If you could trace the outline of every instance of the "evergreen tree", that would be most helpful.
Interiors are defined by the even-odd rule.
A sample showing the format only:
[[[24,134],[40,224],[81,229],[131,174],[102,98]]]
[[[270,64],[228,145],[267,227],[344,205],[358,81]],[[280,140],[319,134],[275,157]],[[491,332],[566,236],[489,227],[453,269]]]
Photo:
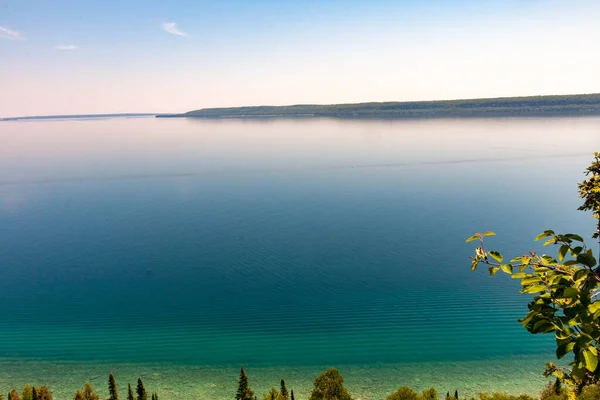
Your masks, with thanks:
[[[50,389],[46,386],[42,386],[38,388],[37,389],[37,399],[40,400],[53,400]]]
[[[85,397],[82,391],[78,390],[75,394],[73,398],[73,400],[85,400]]]
[[[22,392],[22,400],[32,400],[32,390],[31,386],[27,385],[25,385]]]
[[[134,397],[133,391],[131,386],[132,385],[128,384],[128,395],[127,400],[135,400]]]
[[[13,388],[9,394],[8,400],[21,400],[17,391]]]
[[[249,388],[248,377],[243,366],[241,368],[238,386],[235,399],[238,400],[253,400],[254,396],[254,392]]]
[[[110,372],[109,375],[109,380],[108,384],[109,388],[109,393],[110,395],[109,400],[118,400],[118,394],[116,382],[115,378],[112,372]]]
[[[147,394],[140,376],[137,382],[137,400],[147,400]]]
[[[280,395],[282,399],[283,400],[288,400],[289,395],[285,383],[284,379],[281,379],[280,385],[281,385],[280,391]]]
[[[291,397],[291,400],[295,400],[294,397],[294,393],[292,389],[290,393]]]
[[[99,400],[99,396],[95,393],[92,385],[88,382],[87,381],[84,385],[82,392],[83,396],[84,396],[84,400]]]
[[[448,391],[445,398],[446,400],[450,400],[450,395],[449,391]]]
[[[32,400],[39,400],[37,390],[35,386],[33,386],[32,389]]]
[[[342,376],[336,368],[331,368],[321,374],[314,380],[314,388],[308,400],[328,400],[332,399],[341,400],[353,400],[343,384],[344,380]]]
[[[457,399],[459,398],[458,392],[459,391],[455,390],[454,398]]]

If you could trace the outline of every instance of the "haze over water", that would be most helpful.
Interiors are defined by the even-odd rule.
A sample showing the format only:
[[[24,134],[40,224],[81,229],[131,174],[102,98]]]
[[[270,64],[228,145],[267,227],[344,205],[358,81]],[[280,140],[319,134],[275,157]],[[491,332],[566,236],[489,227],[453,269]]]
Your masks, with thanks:
[[[360,366],[362,375],[388,366],[418,373],[422,362],[437,366],[422,372],[419,383],[429,387],[439,381],[462,382],[483,362],[493,368],[530,359],[536,378],[543,369],[543,361],[552,361],[553,338],[527,334],[516,320],[525,313],[528,297],[517,294],[519,285],[505,276],[488,277],[486,269],[472,273],[468,257],[475,247],[463,241],[476,231],[493,230],[499,235],[488,244],[508,255],[517,255],[534,247],[533,238],[545,228],[591,236],[595,226],[591,215],[576,210],[580,203],[576,185],[600,144],[600,118],[429,120],[199,120],[146,118],[81,121],[2,122],[0,134],[0,269],[0,357],[13,367],[40,359],[61,365],[98,364],[103,374],[110,366],[166,363],[182,371],[225,370],[243,364],[258,371],[318,371],[318,366]],[[465,373],[446,379],[430,372],[462,364]],[[400,379],[385,384],[392,388],[408,383]],[[15,382],[16,373],[0,382]],[[300,384],[310,386],[313,375]]]

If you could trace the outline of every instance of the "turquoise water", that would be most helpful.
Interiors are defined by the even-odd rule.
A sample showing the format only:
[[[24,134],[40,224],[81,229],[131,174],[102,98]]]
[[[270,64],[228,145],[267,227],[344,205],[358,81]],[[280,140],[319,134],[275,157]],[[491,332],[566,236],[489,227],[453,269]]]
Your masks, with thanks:
[[[575,210],[579,204],[575,185],[600,143],[599,118],[396,121],[285,120],[237,121],[156,120],[151,118],[83,121],[4,122],[0,131],[0,303],[0,357],[14,370],[64,371],[64,365],[93,365],[100,370],[160,365],[180,371],[223,371],[205,379],[222,379],[242,363],[261,376],[307,371],[303,385],[309,385],[319,367],[333,365],[357,369],[369,380],[369,371],[424,371],[416,379],[425,386],[448,381],[442,372],[458,365],[472,374],[486,364],[492,371],[504,365],[539,365],[538,377],[545,360],[552,360],[553,338],[526,334],[515,320],[524,314],[528,298],[517,293],[518,283],[500,276],[490,280],[485,271],[470,272],[468,257],[473,248],[463,241],[475,231],[494,230],[499,234],[490,245],[510,254],[528,251],[536,234],[548,228],[591,236],[595,226],[591,216]],[[487,379],[499,386],[523,376],[497,378],[492,372]],[[467,372],[450,381],[468,387]],[[24,379],[13,372],[0,383]]]

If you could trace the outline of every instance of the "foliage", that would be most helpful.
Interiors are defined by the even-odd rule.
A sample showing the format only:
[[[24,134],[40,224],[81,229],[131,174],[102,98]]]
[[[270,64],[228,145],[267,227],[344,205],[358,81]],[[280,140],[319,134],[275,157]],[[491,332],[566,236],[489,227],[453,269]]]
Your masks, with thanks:
[[[268,394],[264,394],[263,396],[264,400],[277,400],[280,398],[280,394],[275,388],[271,388]]]
[[[589,385],[591,386],[586,386],[582,391],[578,398],[580,400],[596,400],[600,399],[600,385]]]
[[[99,396],[95,393],[93,388],[91,384],[88,382],[86,382],[82,390],[76,393],[74,398],[77,400],[99,400]],[[78,397],[78,393],[82,394]]]
[[[137,382],[137,386],[136,390],[137,394],[137,400],[147,400],[147,393],[142,381],[141,377],[139,377]]]
[[[487,265],[491,276],[501,271],[520,281],[522,288],[520,293],[533,295],[533,300],[528,305],[529,312],[520,321],[525,329],[531,333],[554,333],[556,340],[556,357],[560,359],[572,353],[573,361],[569,363],[571,368],[564,368],[548,362],[545,376],[554,376],[571,386],[579,395],[585,386],[592,385],[600,382],[600,368],[598,368],[598,354],[600,346],[600,286],[600,270],[596,268],[597,262],[591,249],[587,248],[581,236],[574,234],[557,234],[551,230],[547,230],[536,237],[536,241],[545,239],[544,246],[553,245],[558,247],[556,257],[531,251],[527,254],[513,258],[507,263],[498,251],[486,251],[484,244],[484,237],[496,235],[492,232],[477,233],[466,241],[478,241],[479,245],[475,250],[475,257],[471,257],[473,271],[481,264]],[[596,218],[600,218],[600,153],[594,153],[595,160],[587,170],[585,175],[592,175],[588,180],[579,184],[580,195],[585,201],[579,210],[592,210]]]
[[[7,398],[9,400],[21,400],[17,391],[13,388],[9,393],[9,394]]]
[[[418,398],[418,393],[411,388],[406,386],[403,386],[398,389],[393,393],[385,398],[387,399],[385,400],[417,400]]]
[[[438,400],[438,397],[436,389],[433,387],[430,388],[425,390],[424,390],[420,398],[420,399],[425,400]]]
[[[543,390],[540,394],[540,400],[568,400],[567,397],[568,391],[562,389],[560,380],[556,379],[554,383],[548,381]]]
[[[423,391],[421,395],[420,395],[415,391],[411,388],[406,386],[402,386],[393,393],[387,396],[386,400],[438,400],[438,395],[436,389],[432,387]],[[446,399],[451,398],[447,392]]]
[[[110,395],[109,400],[118,400],[118,394],[116,382],[115,378],[112,372],[110,372],[109,375],[109,379],[108,383],[109,389],[109,393]]]
[[[128,384],[128,393],[127,400],[134,400],[134,394],[132,389],[131,384]]]
[[[495,392],[491,394],[485,393],[480,393],[479,395],[479,399],[482,400],[536,400],[532,397],[527,395],[517,395],[519,396],[510,395],[503,393],[499,393]]]
[[[158,400],[158,396],[156,392],[153,392],[151,398],[153,400]]]
[[[38,388],[33,387],[33,393],[37,398],[37,400],[53,400],[50,389],[46,386],[41,386]]]
[[[289,395],[285,383],[284,379],[281,379],[280,384],[280,395],[282,400],[288,400]]]
[[[481,243],[471,264],[474,271],[480,263],[487,264],[491,276],[501,271],[520,281],[522,288],[521,293],[533,295],[533,300],[528,305],[529,312],[520,321],[525,329],[531,333],[554,333],[556,338],[556,357],[560,359],[572,352],[574,357],[570,370],[548,363],[545,375],[553,375],[580,391],[584,386],[596,383],[600,377],[598,366],[598,346],[600,338],[600,303],[594,300],[600,293],[598,286],[600,278],[595,271],[596,262],[591,249],[587,249],[581,237],[573,234],[556,234],[550,229],[537,236],[536,240],[546,239],[545,245],[555,245],[560,246],[556,258],[545,254],[541,255],[533,251],[522,256],[511,259],[510,263],[505,263],[502,255],[496,251],[487,251],[484,246],[484,237],[493,235],[492,231],[475,235],[467,240],[477,240]]]
[[[308,400],[353,400],[344,385],[344,379],[337,369],[333,368],[330,368],[317,377],[314,382],[314,387]]]
[[[21,396],[22,400],[32,400],[32,387],[28,385],[25,385],[22,392]]]
[[[598,227],[596,233],[592,236],[597,239],[600,235],[600,153],[596,152],[594,155],[594,161],[586,170],[584,175],[589,176],[589,178],[578,184],[580,197],[584,199],[584,203],[577,209],[584,211],[592,211],[595,218],[598,219]]]
[[[248,377],[243,366],[241,366],[240,374],[238,383],[238,387],[235,399],[238,400],[254,400],[254,393],[249,387],[248,381]]]
[[[291,399],[291,400],[295,400],[294,395],[294,393],[292,389],[290,393]]]

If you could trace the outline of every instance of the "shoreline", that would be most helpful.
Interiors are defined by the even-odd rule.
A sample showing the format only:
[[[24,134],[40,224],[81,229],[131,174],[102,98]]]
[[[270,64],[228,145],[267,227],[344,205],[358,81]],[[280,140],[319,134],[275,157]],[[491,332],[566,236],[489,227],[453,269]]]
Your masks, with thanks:
[[[175,400],[209,399],[213,400],[228,399],[234,397],[240,366],[213,366],[185,365],[166,363],[107,363],[0,359],[0,389],[6,391],[15,386],[20,391],[24,384],[49,385],[56,400],[71,399],[75,391],[81,388],[86,381],[90,381],[102,399],[108,395],[107,382],[109,372],[114,372],[120,392],[126,394],[127,383],[134,384],[138,376],[141,376],[148,391],[156,391],[160,397]],[[553,360],[550,356],[535,355],[472,361],[426,362],[362,365],[335,365],[345,379],[345,383],[354,399],[382,399],[401,386],[408,385],[419,392],[432,386],[436,388],[441,399],[447,391],[458,390],[461,398],[465,396],[474,396],[481,392],[497,391],[512,394],[528,394],[537,396],[548,380],[541,375],[544,368],[543,362]],[[279,366],[266,367],[249,364],[244,366],[248,373],[250,386],[259,398],[272,387],[277,387],[281,378],[285,379],[288,388],[293,389],[297,399],[307,399],[312,389],[312,383],[318,374],[331,366]]]

